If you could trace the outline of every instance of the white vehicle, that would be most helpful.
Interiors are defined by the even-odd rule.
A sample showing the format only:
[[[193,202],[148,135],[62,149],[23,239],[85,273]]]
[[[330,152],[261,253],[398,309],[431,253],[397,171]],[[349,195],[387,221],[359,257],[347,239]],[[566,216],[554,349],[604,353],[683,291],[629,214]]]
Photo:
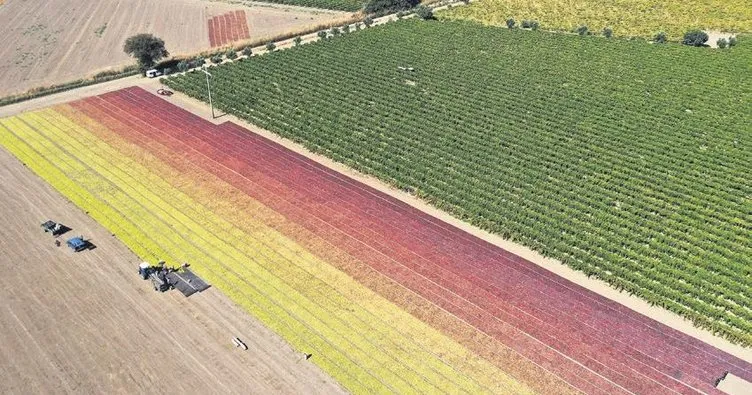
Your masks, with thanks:
[[[152,78],[163,75],[161,74],[163,73],[156,69],[151,69],[146,72],[146,76],[149,78]]]

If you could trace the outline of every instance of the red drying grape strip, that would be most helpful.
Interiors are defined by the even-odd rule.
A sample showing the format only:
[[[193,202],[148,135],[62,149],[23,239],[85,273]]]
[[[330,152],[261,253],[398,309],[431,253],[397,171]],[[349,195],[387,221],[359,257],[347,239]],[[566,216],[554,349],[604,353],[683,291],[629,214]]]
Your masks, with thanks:
[[[240,38],[245,39],[249,39],[250,37],[249,29],[246,14],[244,10],[235,10],[236,15],[236,19],[238,22],[241,29],[241,34]]]
[[[228,28],[228,37],[230,42],[236,41],[238,39],[236,25],[235,20],[235,16],[234,12],[230,12],[223,15],[226,21]]]
[[[669,385],[672,385],[674,383],[669,382]],[[597,364],[593,366],[599,366]],[[649,373],[653,373],[651,372],[649,371]],[[688,382],[691,383],[691,381]],[[246,132],[246,134],[247,134],[247,133]],[[223,137],[224,137],[224,136],[223,135]],[[586,360],[586,362],[587,362],[587,361]],[[591,363],[591,365],[592,365],[592,364]],[[686,379],[686,378],[685,377],[685,379]]]
[[[515,329],[507,325],[505,330],[517,332],[519,341],[510,340],[517,350],[527,348],[531,349],[523,354],[530,354],[535,356],[535,362],[542,360],[541,366],[560,376],[569,376],[566,380],[576,387],[588,393],[615,393],[624,392],[614,385],[542,344],[531,339]],[[87,99],[87,104],[95,106],[102,106],[108,113],[122,122],[131,124],[131,128],[148,128],[153,132],[160,133],[161,129],[170,126],[157,123],[153,125],[144,121],[134,122],[132,112],[121,115],[115,114],[121,109],[127,108],[128,102],[107,97],[110,104],[94,103],[93,99]],[[227,180],[230,184],[237,185],[249,181],[215,162],[204,164],[208,170]],[[210,148],[210,144],[196,144],[196,146],[180,143],[187,152],[182,153],[189,155],[195,160],[192,150],[204,150]],[[364,250],[362,245],[358,245],[355,239],[355,253],[360,254],[366,253],[366,259],[373,255],[368,250]],[[268,194],[263,195],[266,204],[279,199],[276,195]],[[252,185],[242,189],[255,198],[258,198],[250,192],[259,189],[256,185]],[[149,135],[147,140],[158,140],[164,136],[158,135]],[[176,133],[183,133],[179,130],[188,130],[188,125],[181,125]],[[335,229],[335,234],[344,236],[344,241],[352,241]],[[482,312],[478,315],[482,319],[488,319],[487,315]],[[585,377],[578,377],[574,374],[579,370]],[[394,266],[392,262],[385,258],[388,265]],[[180,150],[181,146],[171,147],[176,150]],[[141,113],[140,117],[145,117],[146,113]],[[302,220],[310,220],[309,218],[302,217]],[[473,321],[478,321],[478,317],[474,317]],[[289,205],[291,209],[295,209],[293,205]],[[533,344],[526,346],[526,342]],[[457,312],[464,314],[461,310]],[[215,167],[211,168],[212,163]]]
[[[524,267],[522,271],[533,272],[533,274],[544,273],[548,279],[549,278],[555,277],[558,281],[554,283],[564,290],[572,293],[573,289],[576,295],[581,296],[585,296],[589,297],[584,302],[582,306],[587,308],[595,302],[600,302],[596,299],[600,298],[607,303],[597,303],[609,307],[614,306],[618,306],[622,312],[626,310],[638,318],[641,318],[643,322],[652,324],[653,328],[648,327],[646,328],[641,328],[645,331],[649,332],[650,329],[654,329],[657,322],[653,321],[648,318],[633,312],[616,303],[601,297],[583,288],[570,283],[570,287],[565,287],[561,286],[562,279],[543,269],[529,263],[498,248],[494,247],[498,251],[505,253],[505,258],[513,260],[518,263],[525,263],[527,267]],[[736,367],[749,366],[749,365],[738,359],[706,345],[700,341],[682,334],[663,325],[657,326],[662,329],[667,329],[667,332],[673,334],[678,334],[681,340],[689,340],[690,344],[694,342],[693,347],[688,347],[694,351],[697,349],[694,345],[698,345],[705,348],[705,350],[698,350],[700,355],[703,359],[703,363],[707,364],[707,355],[702,355],[703,353],[707,353],[708,350],[716,356],[720,356],[721,359],[733,364],[741,363],[742,364]],[[447,245],[455,244],[453,247],[454,252],[458,250],[456,245],[458,243],[452,243],[452,238],[442,240],[432,240],[435,244],[435,246],[440,248]],[[402,218],[397,222],[402,230],[406,225],[409,225],[411,218],[409,216]],[[676,348],[670,350],[672,354],[679,350],[683,350],[687,348],[686,342],[681,342],[683,343],[676,344]],[[258,136],[252,135],[243,129],[237,128],[246,137],[250,137],[262,140],[265,140]],[[649,344],[643,347],[649,351],[653,351],[655,346],[654,344]],[[463,232],[459,231],[460,232],[454,232],[453,236],[461,235],[466,236],[470,236]],[[407,236],[411,234],[419,232],[420,228],[418,229],[411,229]],[[292,155],[296,155],[305,161],[312,162],[308,159],[296,154],[290,153]],[[423,216],[428,216],[412,208],[413,212]],[[566,302],[568,298],[560,298],[558,294],[556,300],[562,300]],[[373,201],[373,195],[381,194],[380,193],[371,193],[370,197]],[[570,310],[574,307],[579,307],[570,305],[565,307]],[[397,206],[405,204],[395,200]],[[482,243],[474,243],[476,246],[486,243],[478,239]],[[316,167],[320,168],[323,166],[313,163]],[[468,244],[464,243],[459,245],[460,248]],[[334,173],[330,170],[324,168],[328,173]],[[535,280],[540,275],[529,278]],[[615,328],[608,328],[608,333],[609,333]],[[462,257],[465,259],[472,261],[472,258]],[[439,220],[431,218],[433,223]],[[544,307],[550,304],[548,303],[542,303]],[[344,177],[340,176],[339,181],[341,182]],[[627,343],[633,339],[626,338]],[[682,359],[685,360],[687,359],[685,354]],[[162,102],[163,105],[167,103],[157,100],[157,102]],[[446,227],[452,228],[445,224],[442,224]],[[348,194],[344,196],[352,196],[352,194]],[[480,250],[488,250],[488,248],[484,248]],[[614,313],[611,311],[607,311],[607,313]],[[495,262],[488,262],[491,265]],[[276,146],[276,144],[271,143],[271,145]],[[277,155],[282,154],[278,151]],[[314,186],[319,184],[313,183]],[[486,276],[487,272],[482,275]],[[474,250],[478,250],[477,246]],[[351,184],[358,184],[353,182]],[[279,151],[279,147],[276,149]],[[361,205],[360,207],[366,207]],[[578,292],[580,291],[586,291],[584,292]],[[535,270],[530,270],[531,268]]]
[[[211,125],[211,124],[207,122],[207,123],[202,125],[201,122],[198,122],[196,126],[199,127],[205,127],[208,125],[206,124]],[[244,131],[243,132],[246,136],[250,136],[251,135]],[[156,100],[159,102],[163,103],[165,103],[160,100]],[[318,186],[319,184],[314,183],[314,185]],[[150,96],[152,95],[146,94],[146,96]],[[370,200],[374,200],[373,198]],[[372,204],[370,205],[373,205],[373,201]],[[148,99],[148,98],[149,97],[145,98]],[[171,105],[170,107],[172,107]],[[279,176],[278,177],[279,179]]]
[[[210,46],[213,47],[217,46],[216,37],[216,33],[214,25],[214,20],[215,19],[212,18],[208,19],[208,32],[209,36]]]
[[[563,355],[556,355],[561,361],[553,366],[558,370],[560,369],[564,370],[566,362],[572,362],[567,360]],[[581,374],[591,376],[589,381],[595,381],[599,380],[599,377],[591,372],[585,371]],[[456,309],[451,309],[457,314],[462,314],[468,310],[473,308],[473,306]],[[594,361],[588,361],[588,363],[591,367],[596,366],[603,366]],[[486,312],[481,311],[476,314],[480,317],[487,316],[489,315]],[[149,120],[149,124],[153,124],[153,122],[159,122],[158,118]],[[124,107],[128,105],[125,103],[115,103],[120,107]],[[363,251],[362,246],[357,246],[356,252]],[[160,126],[160,129],[165,130],[169,125]],[[608,392],[613,392],[618,389],[615,387],[609,390]],[[465,303],[467,302],[463,299],[459,299],[458,302]],[[236,163],[242,165],[243,164],[242,160]],[[181,128],[185,131],[185,125]],[[540,354],[540,351],[539,351],[534,354]],[[515,330],[514,328],[510,327],[511,330]],[[206,125],[200,125],[201,128]],[[369,259],[366,255],[365,259]],[[232,164],[228,165],[232,167]],[[575,368],[581,368],[580,366]],[[481,325],[484,323],[480,323]]]
[[[560,379],[541,367],[536,365],[500,343],[485,336],[475,328],[449,314],[359,261],[348,255],[294,222],[264,219],[267,224],[289,236],[326,261],[393,302],[423,321],[445,333],[452,338],[530,386],[540,393],[569,393],[574,390]],[[185,173],[192,173],[197,166],[187,158],[172,154],[170,148],[155,142],[136,130],[112,118],[110,111],[96,105],[77,102],[70,107],[60,108],[60,112],[74,114],[84,114],[134,144],[141,145],[147,150],[178,171]],[[202,188],[217,188],[218,193],[224,194],[228,192],[226,185],[210,185],[204,184]],[[245,194],[237,189],[237,193]]]
[[[214,17],[215,21],[216,26],[217,24],[218,30],[218,45],[220,46],[224,45],[227,41],[226,30],[226,24],[224,19],[223,16],[219,15]]]

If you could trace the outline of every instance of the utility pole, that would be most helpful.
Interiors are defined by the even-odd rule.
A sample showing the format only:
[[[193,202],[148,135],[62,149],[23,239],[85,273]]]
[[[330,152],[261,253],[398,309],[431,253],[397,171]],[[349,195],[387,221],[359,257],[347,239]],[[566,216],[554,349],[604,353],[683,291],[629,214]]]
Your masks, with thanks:
[[[208,94],[209,102],[211,109],[212,119],[214,119],[215,115],[213,107],[212,99],[211,95],[209,78],[213,76],[207,71],[206,72],[206,67],[202,68],[202,72],[206,74],[206,78]]]

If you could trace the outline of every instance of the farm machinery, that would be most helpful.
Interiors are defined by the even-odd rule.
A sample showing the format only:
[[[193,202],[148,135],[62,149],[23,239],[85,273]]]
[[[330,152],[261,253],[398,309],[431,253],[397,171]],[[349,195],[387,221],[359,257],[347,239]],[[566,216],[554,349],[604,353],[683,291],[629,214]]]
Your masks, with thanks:
[[[88,241],[83,238],[83,236],[77,236],[79,237],[74,237],[68,240],[67,240],[66,244],[75,252],[79,252],[88,249],[92,249],[92,244]]]
[[[55,237],[59,236],[65,233],[71,229],[64,225],[51,220],[49,220],[41,224],[41,226],[45,233],[49,233]]]
[[[161,292],[165,292],[173,288],[177,289],[187,297],[194,293],[203,291],[210,286],[188,269],[189,264],[182,264],[179,268],[167,267],[164,261],[160,261],[155,265],[151,265],[147,262],[142,262],[139,266],[138,272],[142,279],[151,281],[155,291]]]

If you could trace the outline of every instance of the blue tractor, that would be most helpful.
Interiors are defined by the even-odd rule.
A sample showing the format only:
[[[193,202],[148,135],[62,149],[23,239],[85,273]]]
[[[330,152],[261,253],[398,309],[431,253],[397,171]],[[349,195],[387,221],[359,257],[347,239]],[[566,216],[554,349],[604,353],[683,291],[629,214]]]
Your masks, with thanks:
[[[82,237],[84,236],[79,236],[70,239],[65,243],[75,252],[79,252],[83,250],[88,249],[90,245],[91,244]]]

